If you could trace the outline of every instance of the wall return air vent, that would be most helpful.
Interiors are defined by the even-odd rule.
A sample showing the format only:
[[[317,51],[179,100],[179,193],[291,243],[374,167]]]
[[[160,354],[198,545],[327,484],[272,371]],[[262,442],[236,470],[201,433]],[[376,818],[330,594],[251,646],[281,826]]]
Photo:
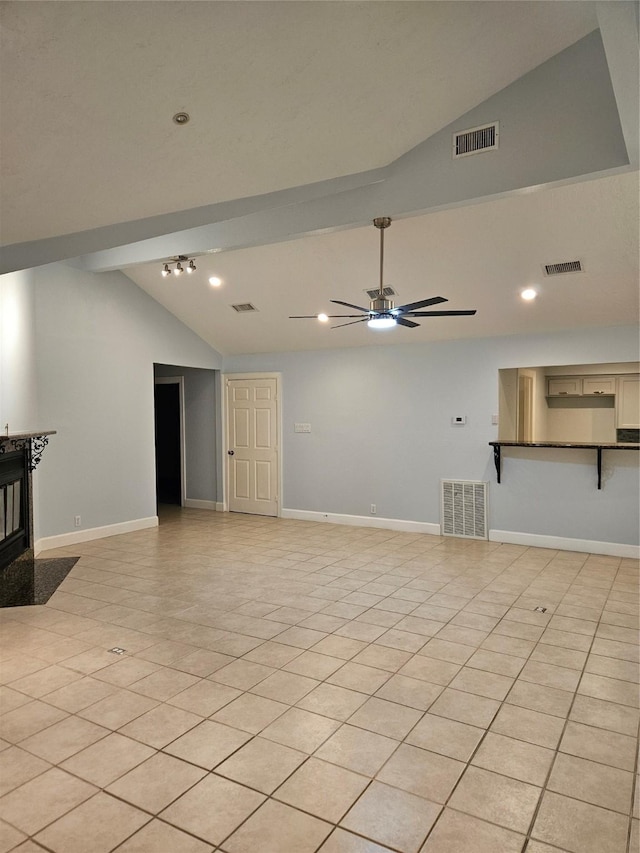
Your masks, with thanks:
[[[453,159],[456,159],[490,150],[496,150],[499,146],[499,122],[492,122],[492,123],[472,128],[467,130],[454,133],[452,138],[453,148]]]
[[[241,304],[236,304],[230,305],[234,310],[239,313],[243,313],[256,312],[257,308],[250,303],[239,303]]]
[[[581,260],[575,260],[542,265],[546,276],[552,276],[570,273],[583,272],[584,270]]]
[[[487,522],[487,483],[480,481],[463,481],[441,480],[441,535],[446,536],[451,536],[478,539],[488,539]]]

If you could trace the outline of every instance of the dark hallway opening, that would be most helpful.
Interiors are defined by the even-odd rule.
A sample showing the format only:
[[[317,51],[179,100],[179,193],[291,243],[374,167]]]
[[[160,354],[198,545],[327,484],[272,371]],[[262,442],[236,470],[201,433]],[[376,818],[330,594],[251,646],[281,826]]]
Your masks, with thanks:
[[[181,485],[180,408],[180,392],[178,383],[167,384],[163,383],[154,385],[155,438],[156,484],[157,504],[182,505]]]

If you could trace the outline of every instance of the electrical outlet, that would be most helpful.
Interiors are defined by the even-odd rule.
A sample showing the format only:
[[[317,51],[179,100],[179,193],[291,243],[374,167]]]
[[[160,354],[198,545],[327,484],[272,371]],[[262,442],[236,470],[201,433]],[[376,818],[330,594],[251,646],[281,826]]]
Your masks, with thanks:
[[[80,527],[81,525],[81,517],[80,515],[76,515],[74,518],[74,526],[76,527]]]
[[[370,511],[371,514],[376,514],[377,510],[376,508],[376,504],[371,504]]]

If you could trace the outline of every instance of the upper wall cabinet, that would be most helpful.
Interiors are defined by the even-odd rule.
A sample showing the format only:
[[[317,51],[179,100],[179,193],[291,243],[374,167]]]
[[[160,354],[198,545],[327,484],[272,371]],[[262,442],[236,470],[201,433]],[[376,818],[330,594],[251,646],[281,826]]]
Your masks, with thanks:
[[[548,387],[547,392],[548,396],[580,396],[582,393],[582,377],[568,377],[566,378],[552,378],[548,379]]]
[[[547,397],[572,396],[593,396],[616,395],[616,376],[573,376],[571,377],[551,377],[547,379]]]
[[[612,376],[595,376],[593,377],[584,377],[582,381],[582,391],[583,395],[612,395],[616,393],[616,377]]]
[[[636,374],[635,375],[623,376],[618,377],[617,382],[616,409],[616,425],[617,429],[640,429],[640,376]]]
[[[547,395],[550,397],[579,397],[582,393],[582,376],[568,376],[557,379],[547,379]]]

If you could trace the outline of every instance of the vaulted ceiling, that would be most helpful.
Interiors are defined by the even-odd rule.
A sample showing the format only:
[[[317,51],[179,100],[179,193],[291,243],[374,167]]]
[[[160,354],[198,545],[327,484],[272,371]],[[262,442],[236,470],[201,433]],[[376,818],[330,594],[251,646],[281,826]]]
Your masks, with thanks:
[[[223,353],[394,343],[622,323],[637,315],[637,4],[629,2],[276,2],[49,2],[3,4],[2,86],[1,222],[4,271],[62,260],[97,272],[118,268]],[[418,329],[395,329],[383,338],[362,326],[337,330],[287,316],[329,311],[331,297],[367,305],[365,290],[377,286],[378,235],[367,222],[379,215],[391,215],[385,277],[403,302],[436,295],[447,297],[451,308],[478,308],[477,317],[428,320]],[[500,122],[500,148],[452,162],[451,134],[491,121]],[[179,253],[195,258],[198,271],[180,280],[160,278],[160,262]],[[542,274],[543,263],[581,258],[585,272],[552,280]],[[537,302],[524,306],[517,294],[527,284],[540,290]],[[255,314],[240,316],[229,305],[247,301],[257,306]],[[171,117],[181,110],[190,114],[190,123],[178,127]],[[224,281],[215,291],[206,280],[214,273]]]

